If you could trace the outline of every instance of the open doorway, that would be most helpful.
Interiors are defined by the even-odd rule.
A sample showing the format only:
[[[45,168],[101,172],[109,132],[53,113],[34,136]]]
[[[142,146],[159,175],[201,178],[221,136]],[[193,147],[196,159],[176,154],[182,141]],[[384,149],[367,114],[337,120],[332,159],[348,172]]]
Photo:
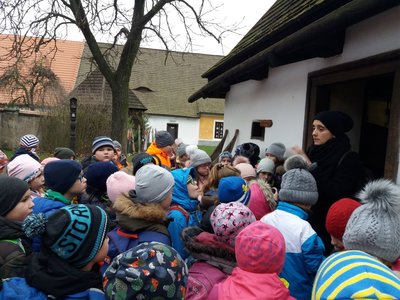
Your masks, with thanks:
[[[344,111],[354,119],[354,127],[348,134],[353,150],[358,152],[364,166],[370,170],[375,178],[384,177],[397,180],[398,163],[399,119],[400,87],[395,83],[399,81],[400,70],[393,65],[383,63],[377,58],[377,62],[366,61],[365,66],[359,62],[351,63],[311,73],[309,80],[308,110],[306,120],[304,142],[308,146],[312,143],[311,132],[312,117],[319,111],[328,110],[337,110]]]

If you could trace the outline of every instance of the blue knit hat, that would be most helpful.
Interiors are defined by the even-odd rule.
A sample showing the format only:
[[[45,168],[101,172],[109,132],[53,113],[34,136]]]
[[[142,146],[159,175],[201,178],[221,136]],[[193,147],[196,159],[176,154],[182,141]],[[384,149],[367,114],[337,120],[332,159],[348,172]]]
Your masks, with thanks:
[[[110,137],[104,136],[97,136],[99,137],[95,137],[92,144],[92,154],[96,154],[94,153],[100,148],[106,146],[110,147],[115,150],[114,142],[113,141]]]
[[[96,191],[104,194],[107,190],[106,182],[109,176],[118,171],[119,171],[118,167],[114,163],[110,162],[95,162],[89,166],[85,174],[85,178],[87,179],[87,192],[90,193]]]
[[[220,180],[218,188],[218,197],[220,203],[226,203],[238,201],[245,205],[248,205],[250,198],[251,192],[245,180],[238,176],[228,176],[230,177],[225,177]]]
[[[43,214],[32,214],[26,218],[23,225],[23,229],[28,237],[42,236],[42,247],[47,247],[58,256],[67,261],[76,268],[82,268],[94,259],[101,248],[108,232],[110,226],[110,222],[105,211],[99,207],[90,205],[79,204],[77,205],[69,205],[57,210],[48,217]]]
[[[80,164],[78,162],[71,160],[59,160],[48,163],[44,168],[44,174],[46,186],[50,189],[59,193],[64,194],[72,187],[76,180],[80,177],[82,169]]]

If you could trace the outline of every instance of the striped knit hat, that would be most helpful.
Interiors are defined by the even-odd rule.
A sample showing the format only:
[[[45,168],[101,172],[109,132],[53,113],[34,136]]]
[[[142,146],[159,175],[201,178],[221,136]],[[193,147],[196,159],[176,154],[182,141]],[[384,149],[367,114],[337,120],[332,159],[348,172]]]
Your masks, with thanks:
[[[92,154],[93,154],[100,148],[106,146],[110,147],[115,150],[114,142],[113,141],[110,137],[104,136],[97,136],[99,137],[95,137],[92,144]]]
[[[321,265],[315,278],[312,293],[312,300],[329,299],[400,299],[400,279],[386,266],[373,257],[364,252],[356,250],[351,250],[336,253],[328,257]]]
[[[27,148],[34,148],[38,147],[39,143],[39,139],[34,135],[32,134],[28,134],[23,136],[20,138],[20,145]]]

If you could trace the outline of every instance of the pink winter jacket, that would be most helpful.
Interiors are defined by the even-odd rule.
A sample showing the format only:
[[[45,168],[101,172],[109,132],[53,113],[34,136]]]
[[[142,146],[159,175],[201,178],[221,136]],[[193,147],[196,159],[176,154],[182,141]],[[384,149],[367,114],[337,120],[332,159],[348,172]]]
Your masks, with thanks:
[[[235,299],[258,300],[295,300],[295,298],[291,297],[288,290],[279,278],[277,274],[264,274],[247,272],[237,267],[229,277],[224,281],[214,286],[207,299],[210,300],[226,300]]]

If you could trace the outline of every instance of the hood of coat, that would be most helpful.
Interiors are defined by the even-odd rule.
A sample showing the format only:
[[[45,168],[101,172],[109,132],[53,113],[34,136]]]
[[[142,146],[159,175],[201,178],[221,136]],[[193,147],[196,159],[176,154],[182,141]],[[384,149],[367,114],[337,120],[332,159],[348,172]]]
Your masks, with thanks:
[[[166,216],[168,212],[163,209],[160,204],[149,204],[135,203],[129,198],[124,195],[120,195],[122,196],[118,197],[113,206],[113,208],[117,216],[124,215],[130,218],[135,219],[141,219],[149,221],[157,222],[162,223],[166,220]]]
[[[181,234],[184,243],[186,248],[190,253],[193,257],[204,260],[206,260],[201,258],[217,258],[225,260],[236,264],[236,260],[234,250],[229,246],[217,240],[216,235],[208,233],[197,227],[188,227],[183,230]]]

